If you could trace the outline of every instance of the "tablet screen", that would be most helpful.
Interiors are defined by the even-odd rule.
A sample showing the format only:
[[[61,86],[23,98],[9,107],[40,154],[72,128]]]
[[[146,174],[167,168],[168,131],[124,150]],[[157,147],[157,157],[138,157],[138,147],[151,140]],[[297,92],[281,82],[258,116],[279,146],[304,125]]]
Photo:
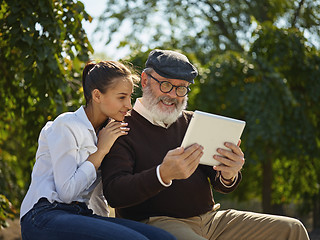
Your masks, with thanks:
[[[235,119],[196,110],[194,113],[192,118],[188,127],[181,146],[186,148],[195,143],[201,144],[204,148],[204,153],[200,160],[200,164],[203,164],[212,166],[222,164],[213,158],[213,155],[218,154],[216,150],[220,148],[231,150],[223,145],[225,142],[229,142],[237,144],[241,136],[245,126],[245,121]]]

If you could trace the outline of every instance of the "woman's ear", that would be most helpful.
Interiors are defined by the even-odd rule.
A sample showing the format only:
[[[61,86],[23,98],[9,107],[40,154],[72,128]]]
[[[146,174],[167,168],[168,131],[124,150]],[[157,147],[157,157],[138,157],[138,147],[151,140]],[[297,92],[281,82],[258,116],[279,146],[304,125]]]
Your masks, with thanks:
[[[148,75],[144,72],[142,72],[141,77],[141,85],[143,89],[147,84],[148,80]]]
[[[101,95],[102,95],[100,91],[98,89],[94,89],[92,92],[92,101],[99,103],[101,102]]]

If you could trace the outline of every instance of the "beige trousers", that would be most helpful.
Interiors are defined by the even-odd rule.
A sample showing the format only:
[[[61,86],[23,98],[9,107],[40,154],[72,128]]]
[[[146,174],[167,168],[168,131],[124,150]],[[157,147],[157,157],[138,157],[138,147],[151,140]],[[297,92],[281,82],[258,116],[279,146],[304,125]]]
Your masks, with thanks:
[[[305,240],[309,239],[307,231],[301,222],[296,219],[287,217],[232,210],[224,210],[222,211],[211,211],[202,215],[185,219],[168,217],[152,217],[142,222],[161,228],[173,234],[179,240],[202,240],[206,239],[215,240],[233,240],[231,239],[242,240]]]

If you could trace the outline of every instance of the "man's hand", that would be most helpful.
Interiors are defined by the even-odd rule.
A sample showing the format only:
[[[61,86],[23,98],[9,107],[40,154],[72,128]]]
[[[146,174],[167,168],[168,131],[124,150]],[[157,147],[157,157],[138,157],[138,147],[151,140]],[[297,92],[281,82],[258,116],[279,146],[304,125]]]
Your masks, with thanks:
[[[223,164],[212,167],[217,171],[220,171],[223,178],[226,179],[233,179],[243,167],[245,161],[244,157],[244,153],[242,151],[239,146],[240,146],[241,141],[240,139],[237,145],[228,142],[224,145],[231,150],[219,149],[217,150],[220,155],[221,153],[221,156],[217,155],[214,155],[213,158],[218,161],[222,163]]]
[[[179,147],[168,152],[165,157],[159,169],[161,178],[163,182],[167,184],[171,182],[172,180],[177,179],[186,179],[190,177],[196,169],[198,167],[200,159],[203,154],[203,147],[197,144],[194,144],[186,149]]]

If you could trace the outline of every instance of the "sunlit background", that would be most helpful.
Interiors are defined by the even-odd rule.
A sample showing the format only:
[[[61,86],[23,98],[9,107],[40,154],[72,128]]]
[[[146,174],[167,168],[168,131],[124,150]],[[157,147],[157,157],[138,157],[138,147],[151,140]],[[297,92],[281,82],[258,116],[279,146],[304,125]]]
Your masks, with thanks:
[[[122,50],[117,49],[116,44],[118,43],[116,39],[106,47],[105,43],[106,39],[103,34],[95,31],[98,22],[98,18],[106,7],[106,0],[97,0],[93,1],[89,0],[81,0],[85,6],[86,11],[93,19],[91,23],[88,21],[83,21],[83,26],[88,36],[88,38],[91,43],[94,50],[94,54],[93,54],[92,58],[97,58],[102,59],[104,58],[109,59],[118,60],[126,56],[130,52],[125,49],[120,49]]]

